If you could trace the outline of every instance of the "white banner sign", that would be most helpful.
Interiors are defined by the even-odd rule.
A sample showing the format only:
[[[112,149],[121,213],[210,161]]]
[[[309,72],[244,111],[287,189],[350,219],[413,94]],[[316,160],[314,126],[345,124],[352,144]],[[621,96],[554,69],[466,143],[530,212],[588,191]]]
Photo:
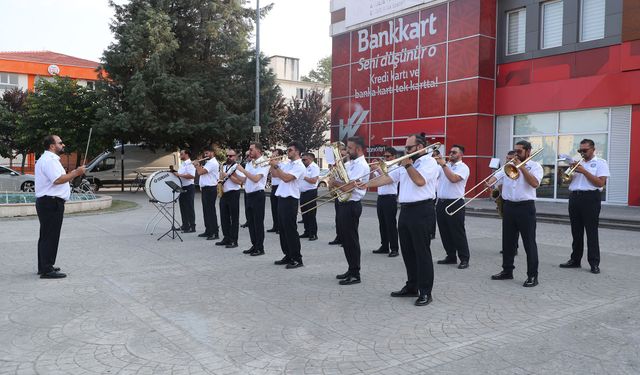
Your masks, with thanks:
[[[430,3],[441,2],[437,0],[346,0],[346,6],[345,27],[348,28],[352,26],[395,13],[418,5]]]

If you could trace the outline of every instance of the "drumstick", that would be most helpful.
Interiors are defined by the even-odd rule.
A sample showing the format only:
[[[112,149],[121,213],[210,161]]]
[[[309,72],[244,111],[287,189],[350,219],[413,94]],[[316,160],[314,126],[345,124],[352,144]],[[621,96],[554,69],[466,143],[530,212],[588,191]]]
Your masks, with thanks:
[[[92,128],[90,128],[89,137],[88,135],[88,140],[85,153],[84,156],[83,164],[81,165],[86,165],[86,160],[89,148],[92,132]]]

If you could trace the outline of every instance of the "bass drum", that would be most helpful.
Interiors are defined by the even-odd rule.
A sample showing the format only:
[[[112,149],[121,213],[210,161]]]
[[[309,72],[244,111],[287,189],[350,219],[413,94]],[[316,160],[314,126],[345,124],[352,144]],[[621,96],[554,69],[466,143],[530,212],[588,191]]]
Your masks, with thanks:
[[[175,194],[175,200],[174,195],[172,188],[165,183],[171,181],[182,187],[181,179],[177,177],[170,171],[157,171],[150,175],[145,182],[145,190],[150,199],[155,200],[161,203],[170,203],[178,199],[179,194]]]

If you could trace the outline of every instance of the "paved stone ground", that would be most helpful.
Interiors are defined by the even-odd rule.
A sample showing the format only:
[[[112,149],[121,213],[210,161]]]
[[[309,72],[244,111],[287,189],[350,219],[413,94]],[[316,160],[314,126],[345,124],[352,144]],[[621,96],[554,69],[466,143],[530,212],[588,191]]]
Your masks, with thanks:
[[[341,249],[325,244],[333,238],[333,208],[328,205],[319,210],[320,241],[303,241],[304,268],[289,270],[271,263],[282,256],[275,236],[267,233],[266,256],[250,257],[240,253],[249,246],[248,233],[242,229],[239,249],[224,249],[189,234],[183,243],[143,234],[146,222],[154,212],[143,194],[116,194],[115,198],[135,200],[142,205],[139,209],[119,213],[66,217],[57,264],[71,276],[63,280],[41,280],[36,277],[37,219],[0,220],[0,255],[3,267],[0,276],[0,374],[486,374],[640,374],[640,290],[639,233],[601,229],[602,274],[593,276],[587,269],[561,270],[556,266],[568,258],[570,243],[569,226],[540,224],[537,237],[540,250],[540,286],[524,289],[525,256],[517,256],[514,281],[491,281],[488,276],[500,270],[499,241],[501,224],[495,219],[468,218],[467,227],[472,251],[471,266],[467,271],[436,264],[434,303],[426,307],[413,307],[413,299],[389,298],[389,292],[401,287],[406,279],[402,259],[370,254],[379,242],[374,208],[364,208],[360,226],[362,248],[363,284],[339,287],[334,276],[347,268]],[[437,238],[432,245],[434,260],[443,257],[442,245]],[[197,208],[198,223],[202,216]]]

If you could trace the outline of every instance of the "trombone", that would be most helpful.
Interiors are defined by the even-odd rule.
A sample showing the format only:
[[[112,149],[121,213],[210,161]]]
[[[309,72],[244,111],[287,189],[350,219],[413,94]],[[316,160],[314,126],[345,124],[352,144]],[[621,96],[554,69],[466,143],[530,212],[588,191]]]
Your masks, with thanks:
[[[457,199],[445,207],[445,212],[450,216],[452,216],[465,207],[471,202],[488,190],[490,187],[488,186],[468,200],[462,205],[452,212],[450,212],[451,207],[455,205],[460,199],[464,200],[467,194],[473,191],[478,187],[485,183],[499,172],[503,170],[506,176],[515,181],[520,175],[519,169],[529,161],[540,153],[545,148],[540,148],[533,153],[525,160],[517,164],[512,160],[506,163],[477,184],[464,193],[463,196]]]
[[[282,155],[280,156],[272,157],[267,159],[261,158],[254,160],[251,161],[252,165],[254,168],[261,167],[265,167],[269,166],[270,162],[275,160],[279,162],[283,162],[288,158],[287,155]]]
[[[399,167],[399,163],[404,160],[420,154],[429,152],[430,149],[436,149],[440,147],[441,143],[435,143],[424,148],[389,161],[385,161],[381,164],[377,164],[382,172],[383,173],[369,180],[369,182],[388,174]],[[351,182],[343,184],[331,190],[327,193],[312,200],[300,206],[300,208],[325,197],[336,193],[352,182],[357,181],[371,174],[371,170],[370,172],[351,181]],[[302,215],[313,210],[329,202],[333,201],[334,197],[323,202],[313,207],[301,212]],[[342,193],[349,193],[358,188],[355,186],[346,191],[342,191]],[[377,163],[369,163],[370,166]],[[388,168],[392,166],[396,166],[391,169]]]

